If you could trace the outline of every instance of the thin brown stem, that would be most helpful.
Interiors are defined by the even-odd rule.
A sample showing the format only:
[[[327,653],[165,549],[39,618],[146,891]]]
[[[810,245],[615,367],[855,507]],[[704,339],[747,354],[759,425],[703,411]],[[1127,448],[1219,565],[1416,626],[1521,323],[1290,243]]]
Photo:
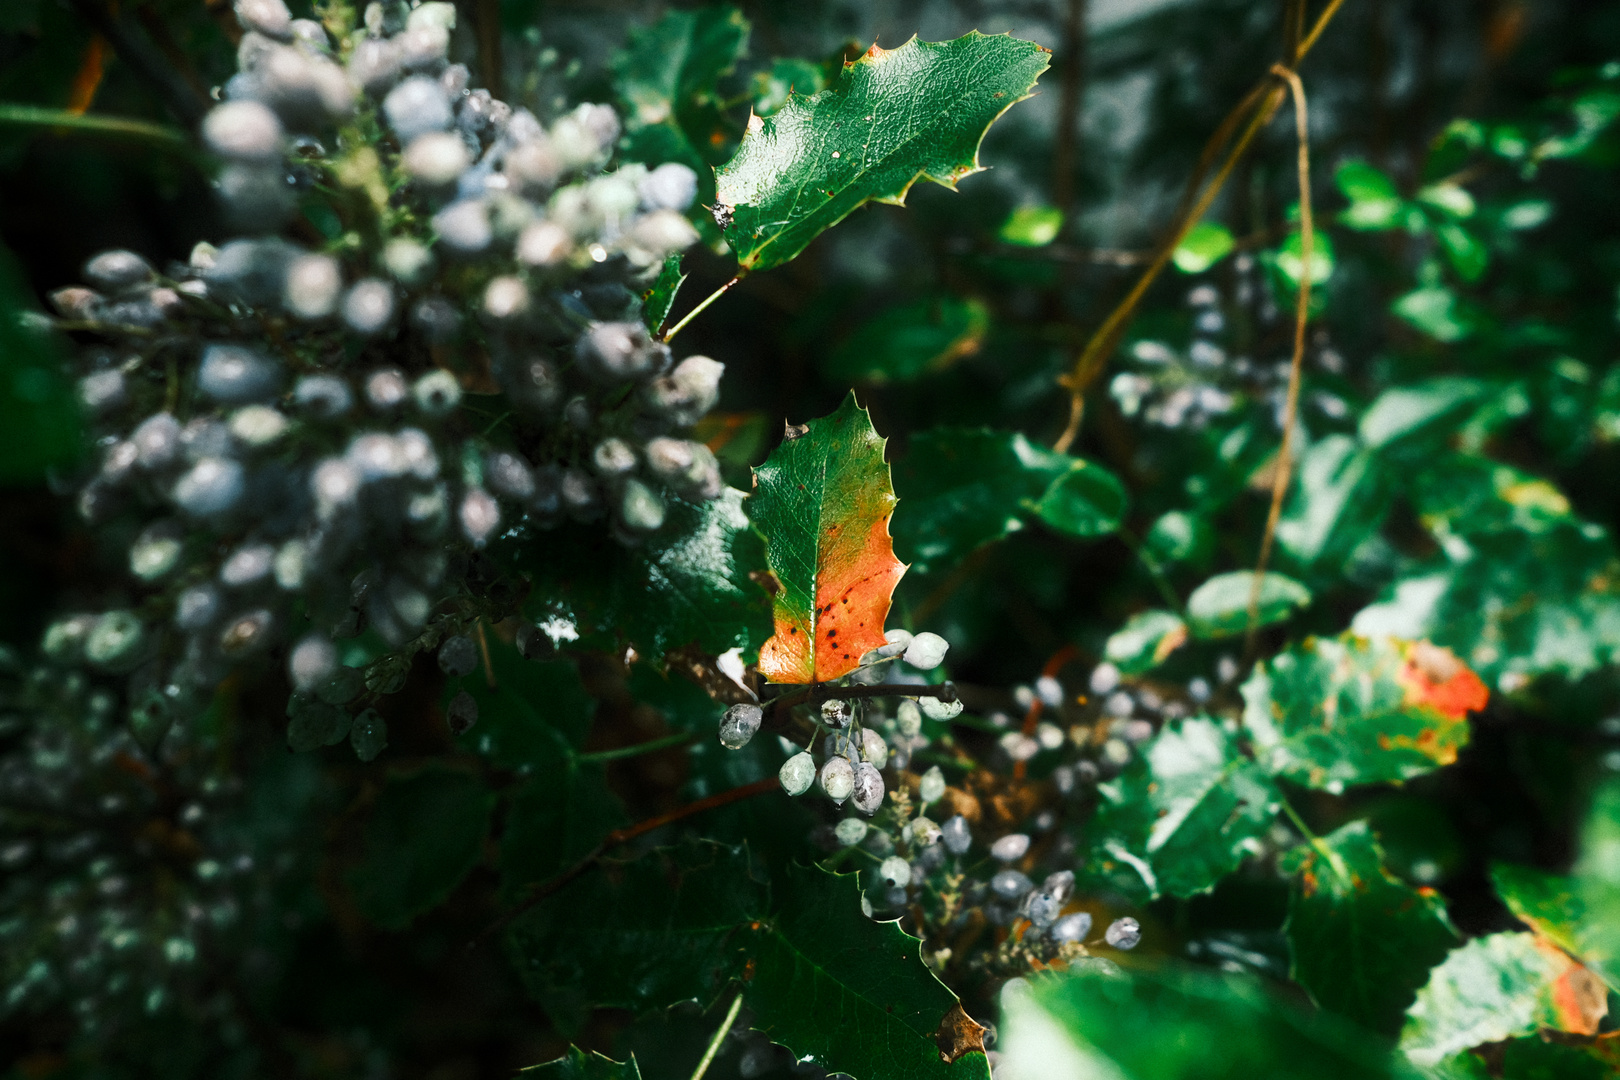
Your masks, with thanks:
[[[1277,65],[1272,71],[1285,81],[1293,98],[1296,124],[1298,185],[1300,196],[1301,265],[1297,292],[1293,349],[1283,422],[1283,429],[1267,518],[1248,602],[1246,651],[1252,655],[1258,620],[1262,580],[1269,558],[1282,506],[1292,473],[1292,444],[1302,375],[1314,255],[1314,231],[1310,182],[1308,116],[1306,98],[1301,80],[1292,70]]]
[[[948,704],[957,701],[957,693],[953,683],[931,684],[879,684],[846,686],[823,682],[810,684],[801,689],[785,693],[765,703],[764,708],[767,713],[777,712],[800,704],[813,703],[834,699],[845,700],[861,698],[893,696],[936,698]]]
[[[208,101],[190,86],[125,14],[115,14],[99,0],[68,0],[69,4],[92,29],[101,34],[135,74],[151,85],[165,105],[183,125],[189,128],[200,122],[208,107]]]

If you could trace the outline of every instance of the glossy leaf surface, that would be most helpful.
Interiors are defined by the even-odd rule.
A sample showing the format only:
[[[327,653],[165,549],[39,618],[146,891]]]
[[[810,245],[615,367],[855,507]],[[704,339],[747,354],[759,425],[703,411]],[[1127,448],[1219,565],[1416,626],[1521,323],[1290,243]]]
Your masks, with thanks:
[[[774,600],[775,633],[760,651],[760,671],[774,683],[806,683],[834,679],[857,667],[862,654],[881,645],[893,589],[906,568],[895,558],[888,526],[896,501],[883,455],[885,440],[877,435],[866,412],[850,394],[835,414],[809,423],[804,433],[785,440],[755,472],[755,494],[748,509],[767,539],[767,558],[780,586]]]
[[[1244,723],[1255,744],[1257,756],[1269,772],[1307,786],[1337,791],[1349,785],[1409,779],[1451,762],[1468,739],[1467,713],[1483,707],[1488,693],[1478,678],[1449,652],[1424,643],[1349,635],[1340,639],[1310,639],[1257,666],[1243,690],[1245,701]]]
[[[1441,961],[1458,940],[1441,899],[1433,890],[1414,889],[1385,870],[1383,852],[1366,823],[1357,821],[1321,838],[1319,844],[1304,844],[1289,855],[1285,868],[1297,875],[1291,891],[1287,924],[1292,978],[1306,988],[1318,1005],[1376,1031],[1395,1035],[1418,988],[1426,982],[1430,968]]]
[[[357,906],[372,920],[384,928],[399,929],[446,898],[479,860],[496,798],[474,775],[434,766],[414,775],[390,780],[371,809],[365,832],[365,857],[352,878]]]
[[[905,933],[896,922],[874,922],[861,913],[857,877],[795,866],[788,869],[788,890],[775,917],[752,931],[749,950],[756,964],[745,991],[747,1004],[756,1012],[755,1027],[791,1050],[799,1061],[812,1061],[831,1073],[896,1080],[989,1080],[988,1060],[982,1050],[967,1051],[952,1064],[942,1060],[939,1037],[960,1002],[921,961],[920,940]]]
[[[870,200],[901,204],[913,182],[923,177],[949,187],[980,168],[977,151],[987,127],[1009,107],[1026,96],[1048,64],[1049,52],[1030,42],[976,33],[938,44],[913,39],[890,51],[876,46],[845,68],[837,85],[808,99],[794,94],[774,116],[753,121],[735,156],[716,172],[720,212],[730,220],[723,230],[742,271],[766,269],[792,260],[815,237]]]
[[[1235,571],[1214,576],[1196,588],[1187,600],[1187,620],[1193,636],[1200,638],[1219,638],[1244,633],[1248,625],[1248,607],[1254,576],[1253,571]],[[1265,626],[1288,619],[1295,611],[1311,604],[1311,593],[1302,584],[1282,574],[1267,572],[1262,576],[1256,625]]]
[[[624,104],[628,159],[654,165],[668,161],[678,161],[704,174],[712,144],[711,137],[725,130],[718,84],[746,54],[750,25],[738,9],[728,6],[714,6],[691,10],[670,10],[655,24],[631,33],[627,47],[615,60],[615,88]]]
[[[1160,610],[1147,610],[1132,616],[1122,628],[1109,637],[1105,645],[1105,658],[1126,674],[1138,674],[1149,670],[1161,663],[1187,640],[1187,629],[1183,620],[1171,612]]]

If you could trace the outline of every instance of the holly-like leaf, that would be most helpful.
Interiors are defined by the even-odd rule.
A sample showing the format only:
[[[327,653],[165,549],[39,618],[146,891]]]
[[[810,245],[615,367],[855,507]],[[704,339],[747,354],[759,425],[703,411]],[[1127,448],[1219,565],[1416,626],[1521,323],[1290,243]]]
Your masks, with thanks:
[[[1533,1033],[1543,1028],[1592,1035],[1606,1010],[1606,992],[1601,980],[1556,947],[1531,933],[1498,933],[1473,940],[1453,951],[1432,973],[1409,1012],[1399,1043],[1409,1059],[1420,1067],[1435,1067],[1452,1055],[1486,1044]]]
[[[1108,470],[1087,461],[1074,460],[1066,471],[1055,478],[1032,509],[1044,524],[1060,532],[1082,538],[1093,538],[1113,533],[1123,519],[1128,501],[1123,484]]]
[[[1577,943],[1581,960],[1606,979],[1611,987],[1620,987],[1620,784],[1611,778],[1599,787],[1583,831],[1581,853],[1574,870],[1582,917],[1579,923]]]
[[[1286,513],[1279,520],[1276,532],[1277,545],[1305,567],[1327,557],[1336,557],[1341,564],[1344,556],[1379,528],[1384,519],[1376,457],[1349,435],[1333,434],[1313,443],[1300,462],[1298,487]]]
[[[1295,874],[1285,929],[1289,942],[1292,978],[1307,989],[1317,1004],[1377,1031],[1396,1034],[1418,988],[1425,983],[1430,968],[1442,960],[1459,939],[1446,914],[1444,902],[1433,890],[1416,890],[1385,870],[1383,853],[1366,822],[1357,821],[1292,852],[1284,869]]]
[[[1498,895],[1514,916],[1541,936],[1576,956],[1583,956],[1578,938],[1587,914],[1576,879],[1528,867],[1498,863],[1491,866],[1491,878]]]
[[[1478,678],[1450,652],[1427,643],[1347,635],[1338,639],[1310,639],[1257,666],[1242,692],[1246,702],[1244,723],[1254,742],[1258,759],[1268,772],[1310,787],[1339,791],[1350,785],[1410,779],[1453,761],[1468,738],[1467,714],[1484,706],[1488,692]]]
[[[627,1062],[618,1062],[597,1053],[583,1051],[579,1047],[570,1045],[567,1054],[554,1060],[520,1070],[520,1074],[530,1080],[641,1080],[641,1075],[633,1053]]]
[[[750,25],[736,7],[713,6],[691,10],[671,9],[655,24],[631,33],[627,47],[614,59],[615,88],[624,106],[628,159],[652,165],[676,160],[705,175],[716,134],[726,143],[719,82],[746,56]]]
[[[769,889],[753,868],[746,848],[691,841],[673,849],[660,849],[629,863],[606,863],[583,874],[514,922],[507,935],[507,951],[527,989],[564,1030],[578,1030],[593,1007],[622,1008],[638,1013],[694,999],[706,1005],[747,965],[747,925],[766,916]]]
[[[1274,821],[1281,799],[1266,773],[1243,753],[1217,721],[1206,716],[1168,722],[1116,780],[1098,786],[1101,803],[1096,818],[1085,829],[1091,852],[1085,864],[1092,875],[1131,896],[1147,899],[1163,895],[1185,897],[1210,890],[1219,879],[1236,869]]]
[[[391,779],[372,807],[365,831],[365,859],[350,877],[357,905],[370,918],[384,928],[401,929],[446,898],[479,860],[484,838],[488,833],[495,797],[474,775],[435,766],[411,776]]]
[[[920,940],[907,934],[894,922],[874,922],[862,914],[856,875],[835,875],[821,869],[792,866],[788,872],[789,887],[779,914],[751,929],[749,948],[755,967],[744,992],[757,1029],[791,1050],[799,1061],[813,1062],[829,1072],[889,1080],[989,1080],[988,1061],[981,1048],[968,1049],[961,1040],[963,1014],[958,1000],[921,961]],[[947,1052],[960,1055],[947,1063]]]
[[[894,588],[906,568],[894,556],[888,525],[896,501],[883,455],[885,440],[877,435],[866,412],[851,393],[835,414],[809,423],[805,431],[784,441],[754,473],[756,491],[749,510],[767,539],[767,558],[780,586],[774,601],[775,633],[760,651],[759,669],[769,680],[780,683],[808,683],[834,679],[857,667],[862,654],[883,644],[884,625]]]
[[[1220,574],[1208,579],[1189,596],[1186,610],[1189,627],[1194,637],[1209,639],[1244,633],[1249,625],[1248,607],[1255,575],[1252,571],[1237,571]],[[1308,606],[1312,599],[1309,590],[1293,578],[1267,571],[1262,577],[1255,625],[1264,626],[1288,619],[1297,610]]]
[[[676,253],[667,257],[651,288],[643,297],[643,321],[650,334],[656,336],[660,334],[672,308],[677,292],[688,276],[682,271],[682,253]]]
[[[861,325],[830,354],[825,369],[829,379],[845,383],[862,381],[878,384],[894,381],[910,381],[946,368],[958,360],[978,352],[989,329],[989,309],[977,299],[944,295],[915,301],[885,310]]]
[[[936,428],[913,435],[907,455],[895,466],[895,485],[901,499],[893,521],[896,545],[918,574],[946,570],[980,546],[1023,528],[1026,504],[1040,499],[1050,485],[1073,465],[1074,459],[1037,446],[1018,433],[998,432],[983,428]]]
[[[1147,610],[1132,616],[1123,627],[1108,638],[1105,647],[1105,658],[1127,674],[1139,674],[1151,669],[1161,663],[1188,639],[1186,624],[1171,612],[1160,610]]]
[[[996,1080],[1045,1080],[1098,1077],[1113,1080],[1376,1080],[1410,1075],[1379,1041],[1325,1013],[1309,1012],[1269,991],[1258,978],[1178,965],[1159,965],[1127,972],[1100,960],[1083,960],[1068,972],[1033,978],[1030,993],[1007,994]]]
[[[664,529],[637,548],[602,543],[600,525],[578,526],[559,530],[523,547],[533,553],[533,561],[522,566],[535,583],[526,608],[537,623],[560,619],[575,625],[582,644],[610,648],[627,641],[645,655],[655,656],[691,644],[714,656],[733,648],[756,649],[770,634],[769,598],[759,580],[766,567],[763,542],[742,509],[743,493],[729,488],[716,499],[697,505],[670,499]]]
[[[486,756],[498,764],[522,770],[537,768],[557,757],[566,757],[571,748],[582,746],[597,705],[585,689],[576,667],[567,660],[525,661],[513,645],[487,633],[486,638],[494,685],[480,668],[462,679],[448,681],[445,692],[446,702],[460,692],[467,691],[478,707],[478,719],[472,728],[457,737],[458,744]]]
[[[532,777],[514,794],[509,805],[500,846],[501,889],[505,896],[517,900],[525,886],[550,878],[589,853],[609,833],[630,821],[621,800],[607,786],[604,763],[578,762],[565,745],[557,745],[555,752],[530,771]]]
[[[901,204],[913,182],[923,177],[953,189],[958,179],[980,170],[977,150],[987,128],[1011,105],[1026,97],[1049,60],[1050,53],[1034,43],[974,32],[946,43],[925,43],[914,38],[894,50],[873,47],[845,68],[836,86],[808,98],[795,94],[769,119],[754,118],[734,157],[717,171],[717,214],[743,273],[789,262],[821,233],[870,200]]]

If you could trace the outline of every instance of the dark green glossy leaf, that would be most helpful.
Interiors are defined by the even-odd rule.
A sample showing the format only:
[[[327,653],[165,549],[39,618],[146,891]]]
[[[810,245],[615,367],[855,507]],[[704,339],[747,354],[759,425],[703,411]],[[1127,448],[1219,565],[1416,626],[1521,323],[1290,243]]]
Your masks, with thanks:
[[[584,1051],[572,1044],[564,1057],[520,1070],[519,1075],[535,1080],[642,1080],[634,1055],[626,1062],[616,1062],[600,1054]]]
[[[747,849],[691,841],[672,849],[660,849],[628,863],[607,862],[590,870],[517,919],[507,934],[507,951],[527,989],[564,1030],[577,1030],[593,1007],[623,1008],[639,1013],[694,999],[706,1004],[743,971],[749,954],[748,924],[766,916],[769,889],[751,867]]]
[[[537,623],[559,618],[576,625],[583,643],[606,646],[626,639],[645,655],[657,656],[690,643],[716,656],[734,647],[756,650],[770,634],[769,596],[754,575],[766,571],[763,542],[742,509],[744,493],[728,488],[719,498],[697,505],[671,499],[664,529],[637,548],[603,542],[600,526],[571,527],[546,535],[535,547],[536,559],[525,567],[536,583],[527,608]]]
[[[487,639],[495,686],[491,686],[481,668],[461,679],[447,682],[446,700],[463,690],[471,695],[478,707],[478,720],[471,729],[456,738],[460,745],[487,756],[500,765],[522,769],[536,768],[582,745],[597,705],[586,691],[575,666],[567,660],[525,661],[514,646],[490,634]]]
[[[1105,658],[1127,674],[1140,674],[1157,666],[1187,639],[1187,628],[1182,619],[1170,612],[1159,610],[1147,610],[1132,616],[1123,627],[1108,638],[1105,647]]]
[[[907,455],[895,467],[895,488],[900,497],[893,524],[897,550],[918,574],[947,570],[978,547],[1024,527],[1022,515],[1026,501],[1037,500],[1074,460],[1037,446],[1018,433],[997,432],[982,428],[935,428],[913,436]]]
[[[669,161],[683,162],[704,175],[713,150],[713,136],[724,131],[719,83],[746,54],[750,25],[738,9],[726,5],[687,10],[668,10],[656,24],[631,33],[627,48],[614,59],[615,89],[625,105],[626,155],[631,160],[653,165]]]
[[[1127,508],[1128,498],[1122,483],[1108,470],[1087,461],[1075,461],[1067,471],[1055,478],[1033,508],[1040,520],[1053,529],[1076,537],[1091,538],[1109,534],[1117,529]]]
[[[1410,437],[1436,432],[1450,431],[1461,414],[1482,399],[1491,389],[1490,384],[1474,379],[1451,377],[1441,377],[1410,385],[1393,387],[1382,392],[1362,416],[1359,431],[1362,441],[1372,448],[1384,447]]]
[[[779,587],[773,601],[775,633],[761,649],[759,668],[768,680],[781,683],[806,683],[834,679],[856,668],[863,654],[884,644],[884,628],[894,587],[907,568],[895,558],[888,524],[896,502],[884,453],[885,440],[875,432],[868,414],[850,393],[835,414],[809,422],[802,432],[792,432],[754,472],[755,493],[749,511],[768,540],[767,557]]]
[[[1170,511],[1160,516],[1149,529],[1143,541],[1144,552],[1162,563],[1175,563],[1204,560],[1213,548],[1213,533],[1207,520],[1199,515],[1182,511]]]
[[[750,932],[748,949],[756,964],[745,991],[747,1004],[756,1014],[755,1027],[791,1050],[800,1061],[813,1062],[830,1072],[890,1080],[989,1080],[988,1060],[981,1051],[968,1052],[951,1065],[943,1061],[937,1036],[959,1002],[922,962],[919,942],[893,922],[874,922],[861,913],[857,875],[834,875],[822,869],[794,866],[788,872],[790,887],[777,915]]]
[[[1499,933],[1473,940],[1453,951],[1434,969],[1410,1010],[1399,1043],[1414,1065],[1433,1068],[1452,1055],[1489,1043],[1536,1032],[1543,1027],[1570,1031],[1574,1025],[1567,1004],[1570,996],[1569,979],[1586,973],[1562,952],[1529,933]]]
[[[1041,976],[1032,981],[1032,992],[1008,996],[996,1080],[1039,1080],[1096,1077],[1129,1080],[1365,1080],[1412,1075],[1375,1039],[1325,1014],[1310,1012],[1271,993],[1259,979],[1173,964],[1123,972],[1113,965],[1090,959],[1067,973]]]
[[[753,112],[760,117],[771,116],[786,104],[791,94],[813,96],[825,88],[825,75],[820,65],[798,58],[776,58],[768,70],[755,75]]]
[[[989,309],[979,300],[945,295],[911,302],[885,310],[861,325],[831,353],[824,368],[832,382],[868,382],[879,384],[894,381],[910,381],[947,368],[956,361],[979,351],[989,327]]]
[[[1253,571],[1235,571],[1214,576],[1196,588],[1187,601],[1187,620],[1193,636],[1200,638],[1218,638],[1244,633],[1249,625],[1248,609],[1254,578]],[[1311,603],[1311,593],[1291,577],[1268,571],[1263,575],[1259,592],[1256,626],[1264,626],[1283,621]]]
[[[1578,899],[1584,916],[1578,926],[1579,957],[1613,988],[1620,987],[1620,783],[1611,777],[1599,786],[1583,830],[1581,853],[1575,868]]]
[[[1431,890],[1415,890],[1386,871],[1383,853],[1366,822],[1353,822],[1311,844],[1303,845],[1290,854],[1284,869],[1297,875],[1291,893],[1287,925],[1292,978],[1307,989],[1317,1004],[1376,1031],[1395,1035],[1406,1011],[1429,972],[1459,940],[1440,897]]]
[[[682,253],[676,253],[667,257],[651,288],[643,297],[643,321],[650,333],[656,336],[660,334],[670,312],[679,289],[688,276],[682,272]]]
[[[1448,222],[1440,225],[1436,231],[1436,237],[1456,273],[1464,282],[1477,282],[1484,274],[1490,262],[1489,250],[1484,243],[1461,225]]]
[[[57,340],[35,309],[25,283],[7,251],[0,246],[0,432],[0,483],[33,483],[42,478],[47,467],[68,463],[80,454],[80,408],[65,377]]]
[[[1548,1041],[1538,1036],[1510,1040],[1502,1050],[1500,1078],[1504,1080],[1612,1080],[1620,1071],[1620,1048],[1613,1037],[1587,1044],[1564,1044]]]
[[[1313,444],[1299,463],[1297,488],[1285,514],[1279,520],[1275,537],[1280,548],[1306,567],[1328,556],[1341,562],[1356,545],[1377,530],[1384,516],[1375,456],[1350,436],[1334,433]]]
[[[720,210],[730,217],[724,231],[743,271],[767,269],[790,261],[821,233],[870,200],[901,204],[913,182],[923,177],[952,188],[959,179],[980,169],[976,152],[987,128],[1009,107],[1026,96],[1048,63],[1049,53],[1032,42],[975,33],[938,45],[913,39],[890,51],[875,46],[844,70],[836,86],[810,98],[793,95],[775,116],[752,123],[732,160],[716,171]]]
[[[1582,955],[1578,937],[1586,912],[1575,878],[1527,867],[1501,863],[1491,865],[1491,880],[1499,896],[1516,918],[1541,935],[1577,957]]]
[[[1269,772],[1309,787],[1338,791],[1353,784],[1406,780],[1452,762],[1469,737],[1467,712],[1484,706],[1486,690],[1471,671],[1441,651],[1388,638],[1365,639],[1351,635],[1340,639],[1310,639],[1257,666],[1242,690],[1245,701],[1244,725],[1254,742],[1257,758]]]
[[[501,888],[506,897],[517,899],[525,886],[553,877],[587,854],[610,832],[630,822],[620,799],[607,787],[605,763],[578,762],[555,732],[548,736],[556,741],[552,754],[533,767],[531,777],[511,798],[500,843]]]
[[[1083,829],[1089,853],[1085,862],[1088,874],[1132,896],[1146,899],[1165,895],[1185,897],[1210,890],[1221,878],[1237,868],[1271,826],[1281,801],[1267,774],[1243,752],[1215,718],[1197,717],[1167,723],[1115,780],[1098,786],[1100,805],[1095,819]]]
[[[384,928],[400,929],[445,899],[479,860],[496,798],[475,776],[436,765],[410,776],[391,778],[372,807],[365,830],[365,858],[350,876],[356,904],[365,915]]]

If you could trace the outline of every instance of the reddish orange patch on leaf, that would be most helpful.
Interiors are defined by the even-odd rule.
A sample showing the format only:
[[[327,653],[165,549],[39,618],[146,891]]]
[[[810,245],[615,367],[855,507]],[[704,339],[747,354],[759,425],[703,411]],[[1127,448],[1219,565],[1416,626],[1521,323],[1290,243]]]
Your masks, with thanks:
[[[1469,713],[1483,709],[1490,693],[1478,676],[1449,649],[1435,646],[1425,640],[1409,643],[1405,652],[1405,661],[1397,677],[1406,692],[1406,700],[1410,703],[1429,707],[1450,719],[1461,719]]]
[[[1538,936],[1535,945],[1545,954],[1557,960],[1563,969],[1552,983],[1552,1002],[1560,1030],[1582,1035],[1596,1035],[1607,1012],[1607,987],[1596,975],[1551,943]]]

